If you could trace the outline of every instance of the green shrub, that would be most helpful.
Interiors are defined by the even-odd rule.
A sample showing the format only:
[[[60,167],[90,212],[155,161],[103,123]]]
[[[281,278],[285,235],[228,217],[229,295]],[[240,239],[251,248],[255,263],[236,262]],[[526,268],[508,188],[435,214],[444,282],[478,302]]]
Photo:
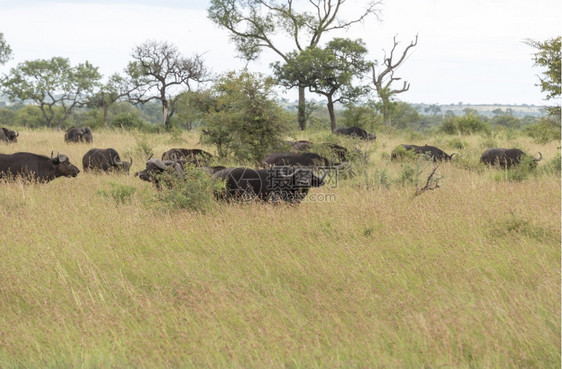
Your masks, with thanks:
[[[112,198],[117,204],[121,204],[130,203],[133,195],[137,190],[136,187],[119,184],[110,182],[111,189],[107,190],[99,190],[97,193],[104,197],[108,198]]]
[[[174,176],[170,176],[163,182],[168,182],[169,186],[163,187],[156,195],[156,200],[162,209],[168,211],[185,210],[204,213],[212,208],[215,203],[215,194],[224,189],[224,183],[217,180],[206,172],[200,169],[188,166],[184,168],[184,176],[180,178]]]
[[[162,128],[152,124],[148,123],[141,118],[140,117],[138,111],[132,112],[126,112],[120,113],[115,116],[111,122],[111,126],[115,128],[120,128],[128,130],[135,129],[147,132],[158,132]]]
[[[260,74],[252,74],[245,71],[240,73],[234,72],[228,73],[219,78],[209,95],[205,98],[206,103],[203,118],[206,122],[205,128],[207,133],[201,138],[205,142],[217,145],[218,156],[225,157],[231,152],[240,160],[252,162],[260,160],[275,147],[289,132],[291,116],[275,101],[275,81]]]
[[[498,145],[497,141],[491,138],[487,138],[483,140],[482,140],[479,145],[480,148],[485,149],[491,148],[498,147]]]
[[[467,141],[462,140],[459,138],[454,138],[448,141],[448,145],[455,149],[462,150],[468,147],[469,145]]]
[[[439,131],[451,135],[461,133],[459,134],[468,135],[478,133],[482,133],[487,135],[491,135],[491,129],[489,123],[485,122],[479,116],[469,113],[463,116],[457,117],[455,116],[451,117],[447,117],[443,122],[439,128]]]
[[[539,166],[541,172],[548,175],[555,174],[560,175],[561,173],[561,155],[559,151],[555,156],[554,158]]]
[[[394,160],[400,160],[398,161],[407,160],[412,160],[416,159],[416,155],[414,151],[412,150],[407,150],[401,145],[400,145],[396,147],[396,148],[392,150],[391,157]]]
[[[538,122],[529,126],[525,127],[524,132],[526,135],[533,138],[535,142],[544,144],[554,140],[561,141],[561,135],[560,122],[557,122],[551,118],[544,118]]]
[[[406,186],[405,185],[417,183],[419,172],[416,168],[411,166],[407,164],[403,165],[402,165],[398,181],[402,186]]]
[[[469,134],[482,133],[490,135],[491,131],[489,124],[480,119],[478,116],[472,114],[468,114],[463,116],[455,118],[456,119],[459,133],[467,135]]]
[[[458,128],[455,119],[457,117],[447,117],[440,126],[438,130],[438,131],[451,135],[458,134]]]
[[[532,174],[536,175],[535,168],[537,164],[532,157],[528,156],[523,156],[520,163],[511,167],[512,168],[500,170],[493,178],[497,181],[511,181],[520,182],[525,180]]]
[[[183,133],[182,129],[176,126],[172,125],[168,132],[170,135],[169,143],[174,144],[178,144],[185,143],[185,141],[182,137],[182,133]]]
[[[136,145],[134,151],[142,157],[148,157],[154,153],[154,149],[158,144],[158,139],[153,135],[145,133],[140,133],[133,135]]]

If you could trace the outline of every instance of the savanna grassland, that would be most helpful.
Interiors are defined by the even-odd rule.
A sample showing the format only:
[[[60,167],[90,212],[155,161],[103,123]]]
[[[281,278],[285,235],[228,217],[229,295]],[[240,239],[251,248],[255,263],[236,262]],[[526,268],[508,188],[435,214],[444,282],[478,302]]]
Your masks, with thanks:
[[[19,143],[0,146],[0,153],[27,151],[48,155],[60,151],[82,170],[81,157],[92,147],[112,147],[134,162],[130,175],[81,173],[75,178],[59,178],[47,184],[27,184],[17,180],[0,184],[0,367],[167,368],[189,367],[292,368],[560,368],[560,229],[561,199],[559,143],[537,144],[524,136],[423,136],[418,134],[378,135],[377,143],[352,143],[368,153],[368,165],[354,164],[355,177],[340,176],[325,187],[315,188],[301,205],[216,202],[203,213],[160,206],[154,188],[131,174],[144,168],[148,151],[158,156],[171,147],[200,147],[213,152],[213,148],[198,145],[198,135],[184,132],[181,137],[109,131],[94,132],[94,145],[63,143],[63,132],[20,130]],[[432,162],[390,161],[390,151],[400,143],[433,144],[458,157],[436,169],[439,187],[413,197],[432,169]],[[534,172],[518,172],[489,169],[477,163],[481,152],[489,146],[520,147],[536,157],[538,150],[545,156]],[[312,133],[299,137],[319,142],[330,138],[327,133]]]

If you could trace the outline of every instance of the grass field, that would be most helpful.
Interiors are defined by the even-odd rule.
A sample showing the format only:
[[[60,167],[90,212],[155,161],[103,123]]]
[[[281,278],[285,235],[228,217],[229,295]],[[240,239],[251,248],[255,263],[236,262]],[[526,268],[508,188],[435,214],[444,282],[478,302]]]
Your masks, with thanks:
[[[560,368],[560,346],[560,225],[561,203],[559,142],[539,145],[524,137],[441,136],[427,137],[416,135],[390,136],[378,133],[377,142],[359,144],[370,155],[366,167],[355,166],[356,176],[311,191],[308,200],[297,206],[256,203],[217,203],[204,213],[163,210],[154,199],[155,188],[133,176],[81,173],[75,178],[59,178],[47,184],[0,183],[0,368],[82,367],[87,368],[230,367],[257,368]],[[60,151],[82,170],[81,156],[92,147],[114,147],[125,159],[134,158],[132,173],[143,168],[149,150],[157,157],[170,147],[197,147],[197,135],[184,133],[181,141],[170,141],[170,135],[144,135],[110,131],[94,132],[94,145],[63,143],[63,132],[21,130],[18,144],[0,146],[0,153],[27,151],[48,155]],[[428,143],[459,154],[458,158],[437,168],[440,187],[413,197],[431,170],[431,163],[390,162],[390,151],[399,143]],[[492,144],[501,147],[519,146],[536,157],[538,150],[545,156],[533,173],[515,179],[507,171],[488,169],[478,164],[479,154]],[[327,137],[326,132],[299,137],[319,141]],[[115,188],[133,189],[125,194],[116,195]]]

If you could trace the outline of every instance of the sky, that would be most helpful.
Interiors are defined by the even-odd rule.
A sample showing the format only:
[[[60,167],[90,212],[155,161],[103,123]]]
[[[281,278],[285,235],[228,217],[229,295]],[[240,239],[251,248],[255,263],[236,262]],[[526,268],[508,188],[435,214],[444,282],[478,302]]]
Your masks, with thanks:
[[[391,51],[394,36],[400,42],[396,51],[400,52],[418,35],[418,43],[394,75],[410,83],[410,90],[397,96],[400,100],[412,103],[445,104],[516,104],[545,105],[544,94],[537,85],[541,69],[532,65],[534,49],[524,42],[528,39],[543,41],[562,34],[562,2],[558,0],[398,0],[382,0],[379,19],[372,17],[344,33],[330,34],[337,37],[362,38],[369,50],[368,59],[382,61],[385,52]],[[175,45],[184,56],[202,55],[207,67],[216,74],[244,67],[245,62],[237,58],[234,46],[230,43],[228,32],[219,28],[206,17],[209,0],[92,0],[76,1],[0,0],[0,32],[13,51],[13,59],[0,68],[0,75],[8,74],[11,67],[28,60],[47,59],[57,56],[69,58],[73,65],[89,61],[106,77],[114,73],[122,73],[131,58],[133,48],[148,40],[165,41]],[[269,63],[279,60],[273,52],[264,52],[259,60],[248,65],[249,71],[270,73]],[[368,0],[347,0],[343,16],[350,16],[364,8]],[[279,39],[279,43],[287,52],[294,47],[289,40]],[[288,91],[279,96],[291,99],[296,98],[296,91]],[[296,0],[303,5],[308,0]]]

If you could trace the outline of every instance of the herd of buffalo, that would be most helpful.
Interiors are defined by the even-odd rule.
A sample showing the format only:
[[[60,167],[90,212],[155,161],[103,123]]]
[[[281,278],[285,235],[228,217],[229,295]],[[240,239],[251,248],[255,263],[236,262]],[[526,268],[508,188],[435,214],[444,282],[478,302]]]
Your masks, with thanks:
[[[153,182],[158,189],[167,184],[166,180],[174,177],[181,178],[189,168],[203,171],[225,182],[223,197],[238,199],[255,199],[294,202],[300,202],[307,194],[311,187],[323,186],[328,171],[344,168],[352,155],[357,154],[337,144],[325,143],[317,145],[309,141],[285,141],[286,151],[269,153],[261,160],[259,169],[240,167],[211,166],[215,158],[212,154],[200,149],[175,148],[164,152],[161,159],[148,158],[145,169],[134,174],[142,180]],[[59,153],[55,156],[51,153],[50,157],[27,152],[20,152],[12,154],[0,154],[0,179],[13,178],[17,176],[41,182],[47,182],[61,176],[76,177],[80,170],[70,162],[68,157]],[[82,158],[83,171],[129,172],[133,161],[122,161],[117,151],[111,148],[104,149],[92,148]],[[520,149],[489,148],[481,154],[480,162],[488,165],[509,168],[521,163],[526,154]],[[454,154],[449,155],[435,146],[422,146],[402,144],[391,152],[391,160],[395,160],[405,153],[412,155],[424,155],[435,161],[450,161]],[[89,128],[71,127],[65,133],[65,142],[78,142],[93,143],[93,135]],[[356,127],[339,128],[335,133],[366,140],[376,140],[376,136]],[[0,143],[16,143],[19,133],[6,128],[0,128]],[[316,149],[323,153],[330,152],[330,158],[311,151]],[[531,161],[534,164],[542,159],[542,153]]]

